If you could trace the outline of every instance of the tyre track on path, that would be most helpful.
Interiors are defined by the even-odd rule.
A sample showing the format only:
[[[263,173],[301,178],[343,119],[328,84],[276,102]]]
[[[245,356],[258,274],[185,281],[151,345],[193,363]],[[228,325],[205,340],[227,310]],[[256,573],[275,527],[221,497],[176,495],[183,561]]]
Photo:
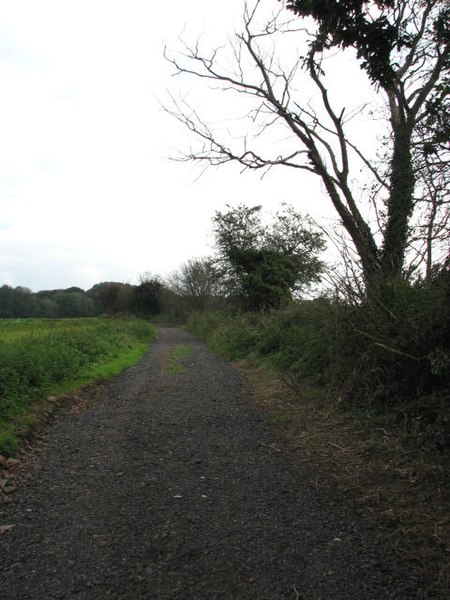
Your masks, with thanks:
[[[394,560],[352,516],[351,511],[337,495],[314,487],[312,470],[275,432],[264,415],[250,403],[251,390],[244,376],[188,334],[177,329],[161,328],[156,342],[141,363],[102,386],[101,398],[84,411],[64,415],[46,432],[45,441],[32,460],[27,480],[0,510],[0,525],[13,525],[0,536],[0,599],[5,600],[358,600],[411,600],[420,598],[414,581],[396,569]],[[191,351],[180,374],[168,372],[167,355],[178,345],[190,345]]]

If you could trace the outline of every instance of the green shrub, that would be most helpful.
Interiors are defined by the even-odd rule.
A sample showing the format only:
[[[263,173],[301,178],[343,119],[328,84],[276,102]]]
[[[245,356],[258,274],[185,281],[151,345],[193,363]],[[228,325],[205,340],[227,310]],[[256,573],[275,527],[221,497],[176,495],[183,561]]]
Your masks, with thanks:
[[[16,454],[19,448],[19,441],[16,436],[12,433],[8,431],[0,431],[0,452],[4,455],[8,457]]]
[[[205,338],[212,349],[233,360],[255,355],[293,382],[308,381],[326,388],[329,396],[338,398],[343,405],[383,411],[392,419],[409,423],[411,430],[427,431],[428,439],[435,437],[435,444],[442,447],[450,442],[450,407],[448,402],[450,386],[450,287],[448,274],[442,274],[429,281],[419,281],[412,285],[403,280],[393,281],[379,295],[364,300],[358,305],[352,305],[340,299],[323,297],[308,301],[298,301],[281,310],[259,313],[226,314],[205,312],[192,315],[187,326],[195,333]]]
[[[261,332],[257,348],[258,353],[264,357],[271,366],[295,379],[302,378],[312,378],[317,381],[321,381],[330,375],[330,366],[333,362],[337,336],[336,307],[326,298],[319,298],[311,301],[301,301],[292,305],[281,311],[274,312],[262,317],[261,322]]]
[[[193,311],[189,316],[186,325],[187,329],[196,335],[208,341],[209,341],[211,334],[223,323],[227,316],[223,312],[215,311]]]
[[[232,360],[236,360],[248,356],[256,345],[259,333],[258,328],[259,316],[255,313],[244,313],[232,314],[222,313],[215,311],[193,312],[189,318],[186,325],[188,330],[206,340],[211,350],[221,354]]]

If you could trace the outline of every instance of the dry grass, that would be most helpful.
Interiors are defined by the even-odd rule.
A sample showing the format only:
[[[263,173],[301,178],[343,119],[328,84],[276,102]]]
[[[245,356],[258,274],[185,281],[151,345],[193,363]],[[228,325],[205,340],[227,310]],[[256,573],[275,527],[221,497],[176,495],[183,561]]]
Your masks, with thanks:
[[[396,553],[406,560],[441,592],[450,598],[450,473],[448,467],[448,457],[439,456],[422,447],[413,448],[411,444],[405,444],[401,432],[388,427],[379,416],[347,414],[316,390],[306,388],[294,390],[265,367],[243,360],[238,366],[250,376],[255,390],[254,399],[257,405],[269,412],[273,421],[292,443],[301,448],[307,459],[319,466],[316,484],[326,486],[331,482],[352,496],[361,515],[371,523],[380,535],[391,544]]]

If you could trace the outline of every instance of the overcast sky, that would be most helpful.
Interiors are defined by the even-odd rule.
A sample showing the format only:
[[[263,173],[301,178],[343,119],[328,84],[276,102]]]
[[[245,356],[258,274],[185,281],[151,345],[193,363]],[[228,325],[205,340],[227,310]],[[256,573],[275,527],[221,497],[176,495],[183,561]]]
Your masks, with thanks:
[[[241,174],[237,165],[209,171],[199,179],[195,166],[167,160],[177,149],[189,147],[189,141],[181,126],[160,109],[158,101],[169,87],[176,94],[178,83],[169,64],[163,58],[164,43],[171,49],[179,45],[178,35],[222,41],[241,23],[243,0],[212,1],[206,0],[159,2],[141,0],[0,0],[0,284],[27,286],[33,290],[78,286],[87,289],[99,281],[121,281],[135,283],[144,271],[165,275],[189,258],[211,253],[211,218],[215,210],[242,202],[274,209],[283,201],[295,202],[299,192],[310,197],[310,205],[318,205],[321,191],[308,177],[277,170],[261,181],[255,173]]]

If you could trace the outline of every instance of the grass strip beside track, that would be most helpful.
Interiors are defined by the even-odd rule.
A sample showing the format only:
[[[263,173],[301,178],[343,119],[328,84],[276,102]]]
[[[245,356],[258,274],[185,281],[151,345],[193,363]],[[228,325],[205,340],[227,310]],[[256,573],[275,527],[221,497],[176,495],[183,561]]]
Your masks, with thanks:
[[[19,436],[33,423],[35,408],[43,398],[68,392],[99,379],[105,379],[119,373],[125,368],[137,363],[144,354],[157,332],[147,321],[135,319],[116,319],[101,317],[96,318],[45,320],[41,319],[13,320],[0,320],[0,454],[14,455],[20,448]]]

